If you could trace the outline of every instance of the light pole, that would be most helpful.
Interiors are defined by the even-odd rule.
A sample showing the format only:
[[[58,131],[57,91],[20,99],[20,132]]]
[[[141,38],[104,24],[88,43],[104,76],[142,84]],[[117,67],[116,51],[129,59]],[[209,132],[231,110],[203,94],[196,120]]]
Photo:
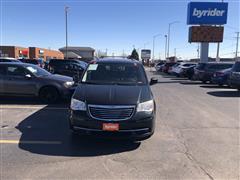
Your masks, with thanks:
[[[165,59],[166,61],[167,53],[167,35],[165,35]]]
[[[153,47],[152,51],[153,51],[152,59],[153,61],[155,57],[154,53],[155,47],[155,41],[156,37],[160,36],[162,34],[157,34],[153,36]]]
[[[168,24],[169,25],[168,28],[168,44],[167,57],[169,57],[169,53],[170,43],[170,31],[171,25],[176,24],[174,23],[179,23],[179,21],[175,21]]]
[[[66,36],[66,59],[68,59],[68,20],[67,22],[68,18],[68,13],[69,7],[65,6],[65,22]]]

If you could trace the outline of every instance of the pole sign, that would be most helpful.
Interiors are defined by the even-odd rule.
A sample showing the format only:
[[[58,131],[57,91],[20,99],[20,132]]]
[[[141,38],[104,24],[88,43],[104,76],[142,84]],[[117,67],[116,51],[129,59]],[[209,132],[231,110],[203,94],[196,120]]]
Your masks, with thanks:
[[[141,59],[150,59],[151,57],[151,50],[147,49],[142,49],[141,52]]]
[[[187,24],[189,25],[193,24],[206,25],[220,25],[225,24],[227,23],[228,3],[208,2],[190,2],[188,5],[187,20]]]

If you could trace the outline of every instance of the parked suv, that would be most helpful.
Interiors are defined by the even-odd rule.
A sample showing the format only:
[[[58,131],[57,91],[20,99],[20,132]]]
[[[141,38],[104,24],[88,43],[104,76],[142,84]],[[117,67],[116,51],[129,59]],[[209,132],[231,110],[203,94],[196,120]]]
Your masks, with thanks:
[[[75,82],[78,82],[80,79],[84,70],[86,69],[87,65],[88,64],[84,62],[79,60],[67,60],[51,59],[48,64],[48,71],[54,74],[59,74],[69,76],[73,78]]]
[[[14,63],[18,62],[22,62],[14,58],[4,57],[0,57],[0,62],[16,62]]]
[[[61,97],[69,97],[74,89],[73,88],[74,83],[72,78],[70,77],[58,75],[54,75],[39,67],[35,65],[23,63],[0,63],[0,95],[21,96],[37,96],[41,98],[44,102],[51,103],[55,102]]]
[[[82,78],[80,84],[77,88],[71,100],[70,113],[70,127],[73,133],[77,132],[81,134],[93,134],[99,136],[105,136],[113,138],[131,138],[135,140],[143,140],[149,138],[154,133],[155,119],[155,102],[142,64],[134,60],[121,59],[117,60],[104,59],[89,65]],[[152,79],[150,83],[151,84],[157,83],[157,79]]]
[[[231,70],[229,78],[229,82],[230,86],[231,86],[238,89],[239,91],[240,89],[240,61],[239,61],[235,62],[235,63],[232,69]]]
[[[200,63],[196,66],[194,74],[196,79],[202,81],[203,83],[210,82],[211,82],[211,78],[217,70],[218,71],[225,69],[231,68],[233,65],[233,63],[229,62],[210,62],[208,63]]]

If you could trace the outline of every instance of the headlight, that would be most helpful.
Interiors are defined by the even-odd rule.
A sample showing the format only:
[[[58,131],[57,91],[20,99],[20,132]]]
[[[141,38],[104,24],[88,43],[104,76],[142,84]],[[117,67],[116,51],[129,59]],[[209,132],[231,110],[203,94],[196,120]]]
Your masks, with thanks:
[[[71,106],[70,106],[72,110],[77,110],[86,111],[86,106],[85,102],[72,98],[71,101]]]
[[[74,82],[72,81],[68,81],[64,83],[64,85],[67,89],[68,88],[74,85]]]
[[[145,112],[152,113],[154,108],[154,104],[153,100],[151,100],[141,103],[139,103],[137,108],[137,112]]]

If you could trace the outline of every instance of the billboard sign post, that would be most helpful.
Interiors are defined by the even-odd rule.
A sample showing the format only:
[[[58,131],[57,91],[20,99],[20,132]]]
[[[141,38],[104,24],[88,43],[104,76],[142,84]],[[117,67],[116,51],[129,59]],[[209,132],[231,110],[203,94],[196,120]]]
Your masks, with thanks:
[[[220,2],[191,2],[188,4],[187,17],[187,24],[190,25],[201,25],[199,26],[193,26],[189,28],[189,42],[201,42],[201,51],[200,62],[207,62],[208,60],[209,42],[222,42],[223,38],[223,33],[224,29],[220,26],[227,23],[228,5],[228,3]],[[219,25],[218,27],[215,25]]]
[[[187,23],[189,25],[197,24],[202,25],[222,25],[227,23],[228,3],[208,2],[191,2],[188,4]]]

